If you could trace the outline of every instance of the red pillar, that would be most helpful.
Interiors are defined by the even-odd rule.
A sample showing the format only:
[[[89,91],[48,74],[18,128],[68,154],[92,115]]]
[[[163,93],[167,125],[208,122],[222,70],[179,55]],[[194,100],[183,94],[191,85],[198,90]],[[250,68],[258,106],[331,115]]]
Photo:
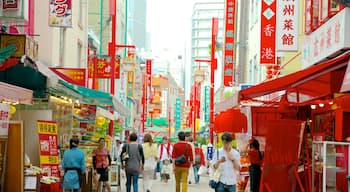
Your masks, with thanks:
[[[195,142],[196,140],[196,127],[197,111],[197,106],[198,108],[197,103],[197,84],[195,81],[194,86],[193,101],[193,138]]]
[[[214,119],[214,71],[216,70],[217,66],[217,61],[215,57],[216,38],[216,36],[218,32],[218,18],[212,18],[212,27],[211,52],[211,62],[210,81],[210,143],[213,143],[213,137]]]

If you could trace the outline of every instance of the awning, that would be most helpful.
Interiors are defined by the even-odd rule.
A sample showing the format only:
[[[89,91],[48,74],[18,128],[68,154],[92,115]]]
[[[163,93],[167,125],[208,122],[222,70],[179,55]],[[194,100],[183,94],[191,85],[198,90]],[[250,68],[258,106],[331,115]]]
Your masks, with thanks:
[[[239,92],[239,101],[249,100],[264,101],[279,101],[286,92],[287,97],[283,97],[290,103],[303,103],[326,96],[335,92],[339,92],[340,88],[350,56],[350,51],[344,54],[335,58],[294,73],[269,81],[244,89]]]
[[[33,91],[31,90],[20,87],[2,82],[0,82],[0,100],[3,100],[8,101],[14,103],[16,102],[20,104],[26,104],[31,105],[33,100]]]

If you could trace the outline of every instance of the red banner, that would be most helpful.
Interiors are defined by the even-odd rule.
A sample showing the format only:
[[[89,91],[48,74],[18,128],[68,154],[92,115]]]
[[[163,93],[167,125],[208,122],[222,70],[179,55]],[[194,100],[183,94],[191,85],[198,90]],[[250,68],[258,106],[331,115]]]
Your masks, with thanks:
[[[224,60],[224,86],[232,86],[233,76],[234,49],[234,33],[235,25],[234,27],[235,19],[235,7],[236,1],[234,0],[227,0],[226,3],[225,27],[225,35]]]
[[[148,97],[152,100],[153,97],[152,92],[152,60],[146,60],[146,69],[147,83],[147,87],[148,87],[150,91],[150,96]]]
[[[104,59],[99,58],[89,57],[88,68],[88,78],[110,78],[111,74],[111,66],[109,62]],[[118,79],[120,78],[120,59],[116,59],[115,68],[115,78]],[[94,72],[95,67],[97,69],[95,75],[95,70]]]
[[[261,35],[260,56],[260,63],[263,64],[275,64],[276,60],[276,1],[274,0],[263,0],[262,2],[261,23]]]
[[[45,121],[39,120],[38,119],[37,124],[39,139],[40,165],[44,170],[44,172],[51,176],[55,176],[58,177],[60,176],[58,167],[59,163],[58,150],[58,130],[57,123],[53,121]]]
[[[60,77],[66,81],[70,83],[82,86],[85,86],[86,78],[86,70],[81,68],[49,68],[54,72]]]

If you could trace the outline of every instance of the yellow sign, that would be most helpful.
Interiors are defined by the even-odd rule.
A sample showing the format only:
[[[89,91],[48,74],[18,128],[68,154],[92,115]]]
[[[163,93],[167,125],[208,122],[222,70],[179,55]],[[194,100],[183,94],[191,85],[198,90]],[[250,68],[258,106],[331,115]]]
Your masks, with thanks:
[[[59,163],[58,156],[40,156],[40,163],[43,164],[57,164]]]
[[[57,136],[58,132],[57,123],[55,122],[43,121],[39,121],[37,122],[38,132],[40,134],[56,134]]]

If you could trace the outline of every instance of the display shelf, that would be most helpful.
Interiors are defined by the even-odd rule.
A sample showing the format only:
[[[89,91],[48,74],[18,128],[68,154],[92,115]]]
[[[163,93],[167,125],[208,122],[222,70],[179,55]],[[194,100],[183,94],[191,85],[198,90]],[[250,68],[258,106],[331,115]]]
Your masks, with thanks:
[[[337,183],[342,182],[348,182],[344,180],[344,175],[349,175],[350,173],[348,167],[350,167],[350,155],[349,151],[350,147],[350,143],[343,142],[323,141],[314,141],[312,145],[312,191],[318,192],[325,191],[338,191],[337,187]]]

